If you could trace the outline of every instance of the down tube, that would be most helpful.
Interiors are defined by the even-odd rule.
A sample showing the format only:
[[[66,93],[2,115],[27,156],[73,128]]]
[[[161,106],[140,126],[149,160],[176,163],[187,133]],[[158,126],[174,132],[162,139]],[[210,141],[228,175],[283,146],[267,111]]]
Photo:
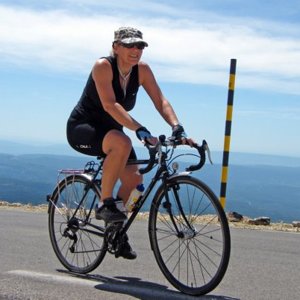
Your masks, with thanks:
[[[151,181],[149,185],[144,193],[138,202],[137,202],[133,212],[127,222],[122,231],[122,233],[126,233],[128,229],[132,223],[138,213],[150,194],[157,182],[157,176],[155,176]]]

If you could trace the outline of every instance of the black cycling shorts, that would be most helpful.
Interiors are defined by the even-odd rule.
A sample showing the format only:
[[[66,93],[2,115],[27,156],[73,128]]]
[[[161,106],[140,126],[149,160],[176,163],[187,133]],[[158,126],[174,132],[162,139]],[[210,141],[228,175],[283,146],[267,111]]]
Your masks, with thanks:
[[[80,120],[77,120],[71,117],[70,117],[67,123],[67,138],[70,146],[74,149],[79,152],[87,155],[104,157],[107,155],[103,151],[102,146],[102,142],[105,136],[110,130],[114,129],[123,132],[122,128],[117,128],[110,126],[96,126],[91,124],[91,123]],[[137,159],[136,154],[133,147],[129,156],[129,159]]]

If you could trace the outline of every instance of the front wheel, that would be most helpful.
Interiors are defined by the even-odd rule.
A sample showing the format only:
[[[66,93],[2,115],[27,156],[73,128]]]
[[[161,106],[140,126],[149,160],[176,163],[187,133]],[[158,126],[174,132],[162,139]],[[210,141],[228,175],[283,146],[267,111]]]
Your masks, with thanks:
[[[106,246],[104,238],[104,225],[95,219],[94,208],[100,197],[100,190],[89,179],[83,175],[70,175],[64,179],[59,183],[49,199],[49,217],[48,222],[50,238],[55,254],[63,265],[70,271],[80,273],[88,273],[95,269],[102,261],[106,252]]]
[[[214,289],[221,281],[227,269],[230,255],[230,234],[227,219],[223,209],[215,195],[208,186],[201,181],[190,176],[178,176],[169,180],[166,186],[162,185],[158,190],[153,200],[149,220],[149,232],[151,245],[157,262],[161,270],[169,282],[177,289],[187,294],[194,295],[201,295],[206,294]]]

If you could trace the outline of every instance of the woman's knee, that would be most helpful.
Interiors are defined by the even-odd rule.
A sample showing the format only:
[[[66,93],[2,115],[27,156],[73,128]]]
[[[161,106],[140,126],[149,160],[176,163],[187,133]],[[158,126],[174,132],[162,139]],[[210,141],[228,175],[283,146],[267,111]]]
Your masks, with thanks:
[[[112,130],[108,132],[104,138],[103,143],[103,148],[104,152],[108,153],[113,150],[118,150],[118,152],[123,153],[129,154],[132,148],[132,144],[130,138],[122,132],[117,130]]]

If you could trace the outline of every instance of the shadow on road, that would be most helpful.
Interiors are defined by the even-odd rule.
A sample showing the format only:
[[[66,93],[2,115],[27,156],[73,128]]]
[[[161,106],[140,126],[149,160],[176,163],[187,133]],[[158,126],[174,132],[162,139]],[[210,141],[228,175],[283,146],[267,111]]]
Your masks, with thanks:
[[[69,275],[77,278],[95,281],[95,288],[99,290],[126,295],[132,296],[142,300],[165,299],[170,299],[174,300],[181,299],[195,299],[195,297],[187,295],[177,291],[171,290],[166,286],[160,284],[147,281],[143,281],[142,279],[135,277],[118,276],[114,277],[108,277],[100,275],[90,274],[79,274],[70,272],[63,270],[56,270],[62,273],[69,274]],[[215,295],[205,295],[201,297],[201,299],[212,300],[238,300],[240,299],[225,296]]]

